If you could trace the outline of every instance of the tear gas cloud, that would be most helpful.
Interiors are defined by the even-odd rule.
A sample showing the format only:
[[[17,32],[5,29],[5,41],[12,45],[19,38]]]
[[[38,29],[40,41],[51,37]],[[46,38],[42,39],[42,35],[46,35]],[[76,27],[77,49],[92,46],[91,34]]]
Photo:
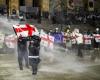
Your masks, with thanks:
[[[77,57],[75,52],[68,50],[67,51],[63,49],[65,51],[62,51],[58,50],[62,48],[61,47],[57,49],[49,50],[47,50],[43,47],[41,47],[40,52],[41,61],[39,70],[41,71],[48,72],[62,73],[66,73],[73,72],[71,73],[76,72],[82,72],[86,71],[88,66],[95,65],[93,64],[85,62],[87,63],[85,63],[79,60],[78,57]],[[15,34],[13,30],[12,25],[17,24],[20,22],[18,21],[9,21],[5,18],[0,18],[1,24],[0,28],[2,29],[0,29],[3,33],[4,32],[8,34]],[[17,59],[17,50],[15,47],[15,51],[16,57]]]

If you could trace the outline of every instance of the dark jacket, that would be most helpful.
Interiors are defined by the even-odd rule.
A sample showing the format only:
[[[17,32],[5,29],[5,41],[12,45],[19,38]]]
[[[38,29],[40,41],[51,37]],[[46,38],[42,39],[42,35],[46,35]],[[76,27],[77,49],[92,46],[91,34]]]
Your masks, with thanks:
[[[38,36],[34,35],[32,38],[32,41],[34,42],[30,42],[29,47],[29,56],[39,56],[40,44],[41,38]]]
[[[18,43],[18,50],[22,51],[26,51],[27,49],[27,41],[26,40],[22,38],[18,38],[17,45]]]

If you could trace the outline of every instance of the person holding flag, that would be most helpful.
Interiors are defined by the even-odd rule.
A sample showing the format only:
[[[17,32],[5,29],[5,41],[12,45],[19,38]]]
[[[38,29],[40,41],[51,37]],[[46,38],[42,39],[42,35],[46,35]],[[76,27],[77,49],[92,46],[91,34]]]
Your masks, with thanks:
[[[40,49],[40,45],[41,39],[39,36],[35,35],[34,34],[31,38],[31,41],[30,41],[28,49],[29,49],[29,62],[32,68],[32,74],[35,75],[37,74],[38,66],[39,62],[40,64],[40,57],[39,56],[40,52],[39,54]]]
[[[65,48],[70,48],[71,46],[71,39],[70,41],[71,34],[70,25],[68,25],[68,28],[67,26],[64,32],[63,38],[63,42],[65,46]]]
[[[23,70],[23,63],[22,62],[24,57],[26,63],[26,67],[29,68],[28,59],[27,43],[28,39],[30,41],[32,39],[29,39],[31,37],[35,34],[39,33],[38,32],[37,28],[33,25],[26,24],[24,25],[13,25],[13,29],[14,29],[16,36],[17,34],[18,39],[17,43],[18,41],[17,45],[18,43],[18,61],[20,70]]]
[[[78,49],[78,54],[76,55],[82,58],[83,56],[82,50],[83,42],[83,36],[79,31],[79,29],[76,29],[76,33],[75,33],[77,45]]]
[[[27,44],[27,41],[20,35],[18,38],[17,44],[18,44],[17,50],[18,52],[18,61],[20,70],[23,70],[23,57],[25,59],[25,63],[27,68],[29,68],[28,59]]]

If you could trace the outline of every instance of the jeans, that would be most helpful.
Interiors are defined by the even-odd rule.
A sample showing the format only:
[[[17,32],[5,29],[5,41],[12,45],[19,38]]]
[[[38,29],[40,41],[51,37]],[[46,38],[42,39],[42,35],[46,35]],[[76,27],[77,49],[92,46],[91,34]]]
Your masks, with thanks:
[[[26,67],[29,67],[28,58],[28,54],[26,50],[26,52],[24,51],[18,51],[18,59],[19,67],[22,71],[23,67],[23,59],[25,59],[25,63]]]

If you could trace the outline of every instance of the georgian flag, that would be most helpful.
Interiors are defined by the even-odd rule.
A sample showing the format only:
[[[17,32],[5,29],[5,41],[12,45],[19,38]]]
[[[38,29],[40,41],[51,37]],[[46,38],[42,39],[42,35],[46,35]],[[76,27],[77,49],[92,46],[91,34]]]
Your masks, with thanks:
[[[26,37],[34,35],[38,35],[39,33],[37,29],[34,25],[24,24],[26,25],[13,25],[13,28],[15,32],[18,37],[21,35],[21,36]]]
[[[100,34],[93,34],[94,37],[96,42],[100,42]]]
[[[54,45],[54,37],[50,35],[49,35],[45,32],[43,31],[45,30],[41,30],[40,33],[41,41],[41,45],[48,48],[53,49]]]
[[[92,42],[92,38],[94,38],[90,35],[84,34],[86,35],[83,35],[84,44],[90,44],[91,46]]]

